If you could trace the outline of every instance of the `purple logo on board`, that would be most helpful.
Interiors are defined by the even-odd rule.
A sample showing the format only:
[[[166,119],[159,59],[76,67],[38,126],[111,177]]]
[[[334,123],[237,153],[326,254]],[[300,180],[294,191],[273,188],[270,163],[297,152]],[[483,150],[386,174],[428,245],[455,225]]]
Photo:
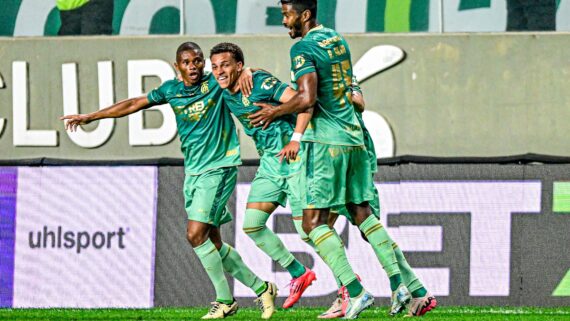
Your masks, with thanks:
[[[15,243],[15,226],[16,204],[17,178],[17,167],[0,167],[0,307],[11,307],[13,298],[14,253]]]

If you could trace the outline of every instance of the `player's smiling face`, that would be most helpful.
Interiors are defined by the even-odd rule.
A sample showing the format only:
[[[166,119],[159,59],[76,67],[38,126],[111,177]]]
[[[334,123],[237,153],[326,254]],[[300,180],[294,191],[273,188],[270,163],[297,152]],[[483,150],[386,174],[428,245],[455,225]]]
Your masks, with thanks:
[[[282,12],[283,18],[282,22],[285,27],[289,29],[289,33],[290,37],[294,39],[302,36],[302,18],[301,14],[296,11],[291,4],[282,4]]]
[[[212,67],[212,71],[220,87],[224,89],[228,89],[233,92],[237,91],[238,79],[242,70],[243,66],[243,62],[237,62],[230,52],[223,52],[211,56]]]
[[[201,51],[191,50],[187,50],[182,52],[177,56],[177,60],[174,67],[178,70],[182,79],[187,86],[194,85],[199,83],[203,75],[205,64],[203,55]]]

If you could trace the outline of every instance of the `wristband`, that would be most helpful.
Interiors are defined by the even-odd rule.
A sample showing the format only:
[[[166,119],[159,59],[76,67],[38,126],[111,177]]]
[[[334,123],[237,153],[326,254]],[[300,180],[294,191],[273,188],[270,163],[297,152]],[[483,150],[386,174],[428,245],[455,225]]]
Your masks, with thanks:
[[[304,134],[298,133],[295,132],[295,134],[294,132],[291,138],[291,141],[295,141],[300,142],[303,135]]]

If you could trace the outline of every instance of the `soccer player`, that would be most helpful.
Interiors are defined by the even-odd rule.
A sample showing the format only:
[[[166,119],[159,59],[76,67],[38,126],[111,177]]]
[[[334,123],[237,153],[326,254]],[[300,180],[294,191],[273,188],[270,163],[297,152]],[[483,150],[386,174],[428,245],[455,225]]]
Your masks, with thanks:
[[[234,189],[237,178],[237,166],[241,164],[239,145],[234,123],[228,110],[222,106],[222,91],[212,74],[204,74],[205,61],[201,48],[193,42],[185,42],[178,47],[174,66],[182,79],[168,80],[145,96],[124,100],[104,109],[89,114],[69,115],[60,118],[66,120],[65,128],[73,132],[78,126],[100,119],[122,117],[153,106],[169,103],[176,116],[177,126],[185,162],[185,180],[183,190],[185,198],[185,206],[188,217],[187,230],[187,238],[205,269],[215,289],[216,299],[208,313],[201,318],[212,319],[224,318],[237,312],[238,307],[224,274],[224,270],[254,291],[258,297],[255,302],[261,306],[262,318],[269,319],[275,310],[274,302],[277,292],[276,285],[262,280],[253,273],[243,262],[238,252],[221,239],[220,226],[233,218],[225,206]]]
[[[375,197],[370,188],[372,181],[369,160],[364,142],[362,129],[355,115],[350,87],[352,80],[352,67],[349,46],[342,36],[335,31],[317,24],[316,17],[317,5],[316,0],[282,0],[283,23],[290,31],[291,38],[302,38],[290,48],[292,78],[298,87],[298,93],[287,102],[277,107],[260,104],[261,110],[250,116],[252,124],[266,127],[275,119],[284,115],[303,111],[315,104],[313,117],[303,137],[307,155],[302,183],[307,195],[303,199],[303,229],[335,275],[346,288],[350,297],[344,318],[355,318],[365,309],[373,305],[374,297],[363,288],[349,264],[340,238],[328,224],[330,210],[347,206],[347,218],[361,230],[369,241],[390,280],[393,300],[390,312],[401,311],[411,299],[411,295],[402,279],[392,244],[385,239],[385,232],[377,217],[371,214],[370,202]]]
[[[248,98],[243,95],[238,81],[244,66],[244,56],[240,47],[232,43],[220,43],[213,47],[210,52],[213,73],[223,91],[224,103],[243,125],[245,133],[253,139],[261,157],[260,166],[252,183],[245,215],[243,229],[259,248],[289,272],[292,278],[290,285],[290,293],[282,308],[290,308],[297,302],[304,291],[316,278],[314,272],[300,263],[289,251],[271,229],[267,228],[266,223],[270,215],[279,205],[285,206],[288,199],[292,209],[294,220],[303,218],[298,181],[301,171],[300,140],[310,118],[310,114],[305,112],[298,115],[297,121],[293,115],[287,115],[276,120],[264,130],[250,124],[248,116],[261,109],[253,104],[262,101],[276,104],[288,101],[296,92],[267,72],[259,70],[253,73],[253,88]]]

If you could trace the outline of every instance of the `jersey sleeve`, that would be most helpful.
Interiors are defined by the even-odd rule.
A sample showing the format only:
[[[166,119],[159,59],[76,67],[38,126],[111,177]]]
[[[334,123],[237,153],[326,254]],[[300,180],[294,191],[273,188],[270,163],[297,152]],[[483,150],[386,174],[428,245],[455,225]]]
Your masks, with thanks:
[[[309,73],[316,72],[316,67],[314,59],[310,54],[312,50],[307,42],[303,41],[299,41],[291,48],[290,52],[291,64],[292,80],[295,82],[304,75]]]
[[[277,78],[269,73],[263,72],[256,72],[253,76],[253,86],[254,88],[253,93],[256,97],[255,98],[256,101],[272,101],[279,102],[281,97],[288,86],[287,84],[282,82]]]
[[[154,89],[147,94],[147,99],[148,99],[150,103],[157,104],[164,104],[168,102],[166,98],[166,92],[169,85],[167,81],[160,86],[159,87]]]

